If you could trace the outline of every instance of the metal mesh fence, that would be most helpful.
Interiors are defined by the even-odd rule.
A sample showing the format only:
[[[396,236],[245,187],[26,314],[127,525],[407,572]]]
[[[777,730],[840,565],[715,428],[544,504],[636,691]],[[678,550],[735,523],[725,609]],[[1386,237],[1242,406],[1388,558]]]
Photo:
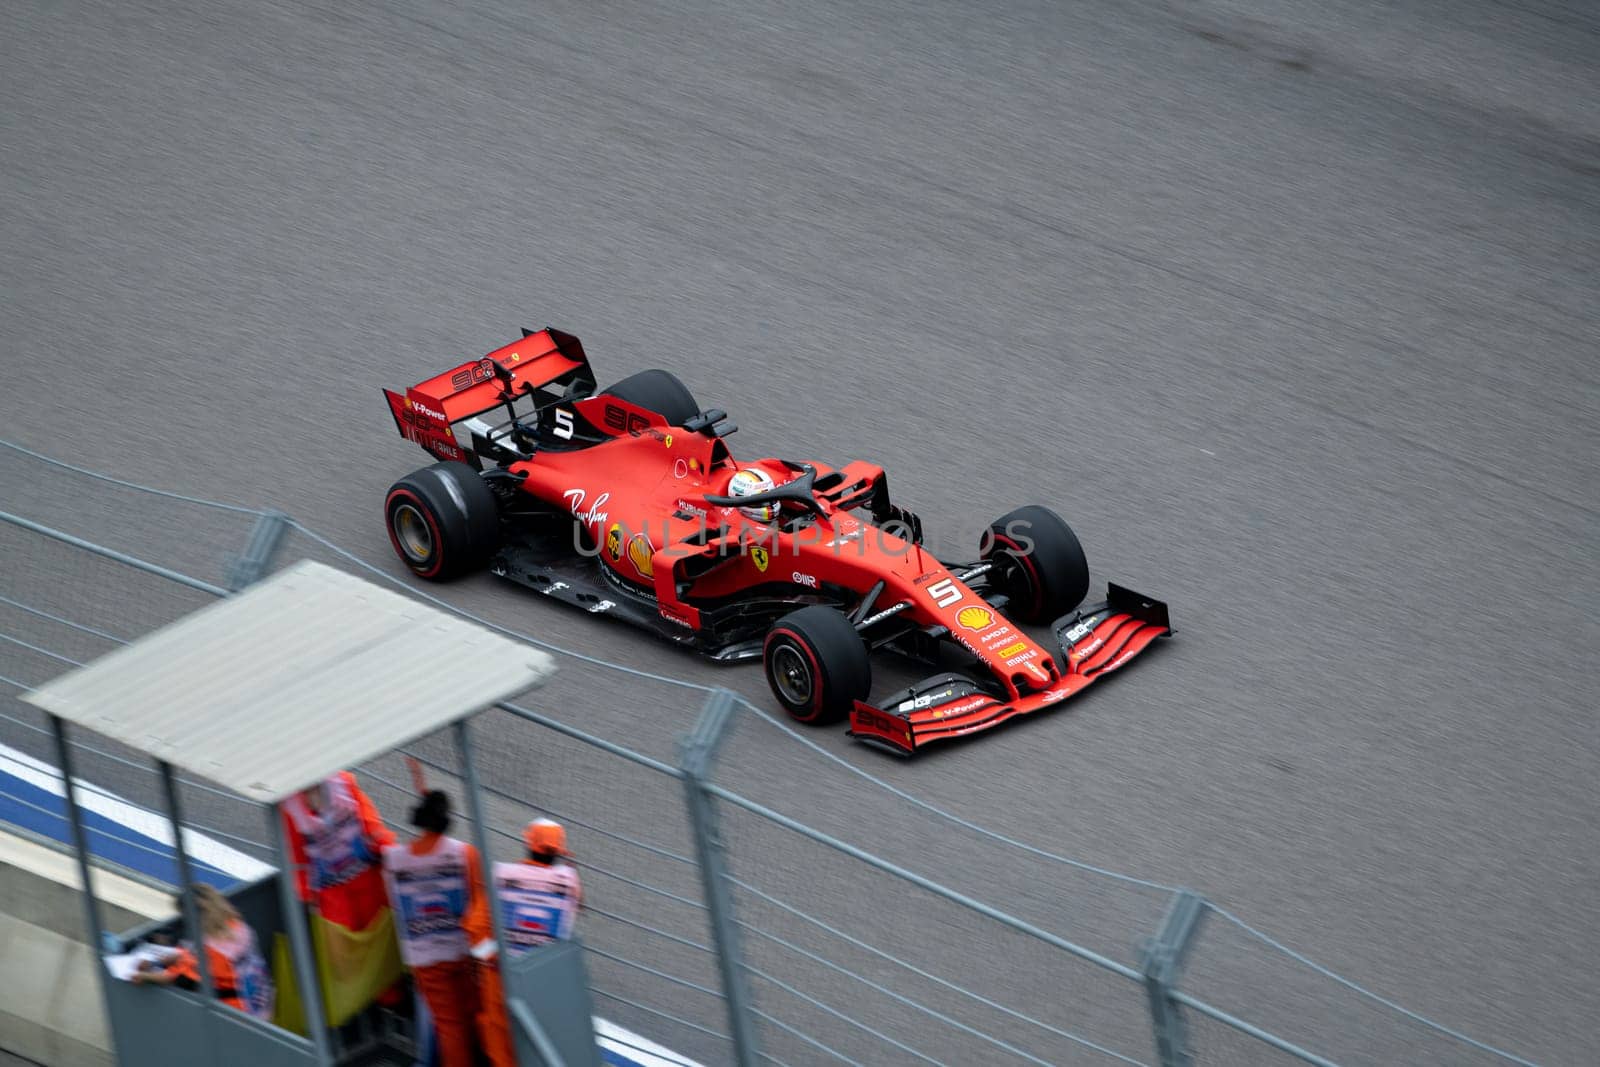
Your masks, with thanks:
[[[862,780],[848,767],[821,760],[768,712],[741,706],[718,761],[716,783],[810,826],[920,873],[958,892],[983,901],[1128,966],[1137,965],[1136,940],[1156,931],[1169,890],[1141,885],[1087,868],[1064,864],[1042,849],[1040,854],[1012,848],[954,822],[933,810],[889,802],[863,806],[854,800]],[[837,730],[819,731],[801,727],[792,733],[847,744]],[[1022,821],[1016,834],[1048,845],[1050,836]],[[897,772],[909,765],[884,756],[884,773]],[[962,796],[945,797],[946,806],[960,809]],[[842,871],[845,862],[835,855],[829,873]],[[750,849],[772,848],[753,839]]]
[[[1232,1027],[1194,1012],[1188,1012],[1186,1016],[1189,1050],[1196,1064],[1236,1067],[1290,1067],[1303,1062],[1288,1054],[1278,1050]]]
[[[19,699],[27,690],[117,648],[122,641],[148,633],[210,602],[213,597],[9,524],[0,524],[0,556],[28,563],[5,568],[0,580],[0,679],[0,736],[9,749],[49,767],[53,777],[57,759],[44,715]],[[74,734],[75,774],[98,788],[154,812],[162,810],[158,784],[149,758],[105,738]],[[259,808],[213,783],[197,783],[187,801],[191,823],[253,856],[265,857]],[[39,810],[39,798],[11,798],[38,819],[47,836],[60,816]],[[113,831],[98,827],[91,833],[91,844],[111,844]],[[167,834],[165,821],[153,816]]]
[[[8,448],[0,451],[0,509],[212,584],[223,585],[230,562],[243,548],[256,515],[251,509],[218,504],[164,491],[157,493],[94,473],[19,454]],[[161,596],[130,569],[94,571],[96,576],[111,583],[101,591],[108,610],[115,611],[115,603],[128,600],[117,583],[124,582],[143,595],[125,606],[136,613],[143,596]],[[58,555],[69,577],[83,553]],[[35,571],[35,556],[6,556],[27,561],[26,567],[6,569]],[[89,587],[72,583],[82,593]]]
[[[521,759],[502,755],[502,765],[485,772],[483,781],[532,798],[538,806],[518,809],[514,826],[539,813],[563,821],[584,884],[585,906],[580,927],[588,953],[586,962],[597,997],[596,1009],[626,1026],[669,1035],[674,1047],[713,1062],[727,1060],[726,1017],[699,872],[680,780],[556,733],[538,730],[498,712],[505,730],[495,735],[532,734],[537,751],[529,778],[522,778]],[[664,1030],[661,1015],[676,1021]],[[492,725],[486,722],[483,735],[491,735]]]
[[[495,860],[510,861],[522,858],[521,829],[532,817],[552,817],[563,823],[584,888],[585,906],[580,923],[597,1010],[624,1027],[663,1035],[676,1049],[713,1063],[727,1058],[725,1011],[680,781],[560,734],[538,730],[497,708],[478,718],[474,756]],[[460,798],[459,757],[448,733],[423,739],[358,771],[374,802],[400,832],[416,789],[405,756],[417,758],[429,785]],[[524,748],[504,743],[519,734],[536,742]]]
[[[754,985],[758,1008],[804,1033],[803,1038],[769,1022],[762,1030],[764,1046],[785,1061],[809,1063],[806,1036],[827,1045],[851,1061],[876,1063],[1147,1062],[1150,1028],[1140,986],[882,870],[847,866],[836,851],[726,803],[718,808],[737,885],[736,905],[744,957],[757,976]]]
[[[1342,1065],[1441,1062],[1465,1065],[1504,1063],[1503,1057],[1456,1040],[1310,968],[1231,922],[1226,915],[1213,912],[1206,920],[1183,979],[1184,987],[1218,1008],[1247,1020],[1294,1044]],[[1197,1050],[1233,1050],[1243,1034],[1192,1012],[1187,1016],[1197,1024]],[[1285,1062],[1281,1055],[1252,1040],[1259,1062]]]

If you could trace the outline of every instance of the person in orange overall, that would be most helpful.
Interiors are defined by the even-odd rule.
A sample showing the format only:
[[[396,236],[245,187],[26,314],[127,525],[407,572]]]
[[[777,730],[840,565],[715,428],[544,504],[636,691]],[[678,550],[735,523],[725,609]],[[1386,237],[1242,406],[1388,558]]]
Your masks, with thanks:
[[[449,797],[437,790],[428,792],[412,813],[411,822],[421,833],[406,845],[388,845],[381,852],[383,875],[395,913],[402,957],[434,1021],[442,1067],[473,1067],[475,1051],[473,1032],[477,1008],[477,990],[464,920],[483,892],[479,854],[473,846],[444,834],[451,824]]]
[[[271,1021],[274,1007],[274,988],[253,931],[223,894],[210,885],[195,883],[190,886],[196,900],[209,973],[216,996],[226,1005],[266,1021]],[[198,962],[190,945],[184,944],[166,966],[157,968],[146,960],[132,977],[132,982],[172,985],[191,991],[201,989]]]
[[[338,773],[284,801],[281,806],[300,899],[312,905],[323,919],[355,931],[365,930],[388,901],[379,866],[380,850],[396,841],[351,772]]]
[[[540,945],[570,937],[582,902],[582,889],[577,870],[563,859],[569,856],[564,828],[553,820],[541,819],[528,823],[523,835],[527,856],[522,862],[494,864],[493,879],[508,954],[514,958]],[[496,954],[492,919],[487,898],[483,896],[468,915],[466,929],[478,967],[480,1009],[478,1019],[480,1038],[493,1067],[518,1067]]]

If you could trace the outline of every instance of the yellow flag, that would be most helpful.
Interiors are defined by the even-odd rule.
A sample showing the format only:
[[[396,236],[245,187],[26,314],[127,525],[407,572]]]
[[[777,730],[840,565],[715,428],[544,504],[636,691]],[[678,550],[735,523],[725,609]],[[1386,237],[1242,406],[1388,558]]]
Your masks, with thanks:
[[[355,931],[312,914],[308,918],[321,983],[327,1006],[327,1024],[338,1028],[371,1003],[377,995],[398,981],[404,972],[390,908],[381,908],[365,930]],[[287,936],[279,932],[274,941],[273,964],[277,993],[274,1023],[303,1036],[308,1033],[303,1002],[298,988]]]

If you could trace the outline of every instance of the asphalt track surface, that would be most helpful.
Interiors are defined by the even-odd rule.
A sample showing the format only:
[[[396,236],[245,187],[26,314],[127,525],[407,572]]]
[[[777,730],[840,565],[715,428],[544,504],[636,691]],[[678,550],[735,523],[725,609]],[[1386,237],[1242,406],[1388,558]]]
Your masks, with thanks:
[[[547,322],[581,335],[603,380],[665,365],[741,424],[735,454],[881,461],[940,549],[962,555],[991,518],[1030,499],[1053,504],[1078,528],[1094,572],[1169,600],[1180,634],[1068,710],[904,763],[864,750],[835,730],[805,734],[845,763],[1029,844],[1163,883],[1189,885],[1322,962],[1434,1018],[1547,1064],[1588,1061],[1600,936],[1594,650],[1600,241],[1600,24],[1582,3],[1353,4],[604,3],[354,6],[225,2],[9,3],[0,8],[0,323],[4,438],[123,477],[211,498],[279,508],[397,576],[378,513],[384,488],[426,457],[395,436],[377,386],[402,387]],[[1160,916],[1161,896],[1058,866],[919,813],[758,720],[744,721],[723,759],[731,786],[1126,962]],[[728,819],[737,873],[950,979],[1148,1060],[1141,992],[744,817]],[[1342,1062],[1479,1062],[1211,922],[1187,987]],[[4,506],[215,580],[247,520],[114,491],[8,454],[0,463]],[[489,778],[517,794],[676,850],[687,848],[678,790],[498,716],[484,721]],[[7,531],[4,591],[129,635],[203,602]],[[757,670],[720,670],[480,578],[441,591],[451,602],[500,623],[634,667],[767,698]],[[700,694],[571,662],[531,703],[556,717],[668,760]],[[760,967],[942,1062],[988,1062],[1000,1052],[760,941]],[[912,1060],[762,980],[757,1003],[866,1063]],[[911,982],[908,994],[1058,1062],[1112,1061]],[[638,930],[593,919],[597,942],[713,984],[715,973]],[[579,851],[693,896],[688,870],[577,830]],[[721,1028],[705,997],[613,967],[609,987]],[[603,1001],[619,1021],[713,1061],[727,1056],[714,1039]],[[802,934],[747,896],[741,913],[883,982],[891,967]],[[1203,1024],[1201,1062],[1258,1062],[1266,1050]],[[38,683],[61,666],[11,646],[2,673]],[[249,835],[260,823],[200,794],[196,816]],[[824,1053],[768,1026],[767,1046],[793,1064]],[[650,916],[664,898],[596,888]],[[140,785],[109,764],[86,771],[132,793]]]

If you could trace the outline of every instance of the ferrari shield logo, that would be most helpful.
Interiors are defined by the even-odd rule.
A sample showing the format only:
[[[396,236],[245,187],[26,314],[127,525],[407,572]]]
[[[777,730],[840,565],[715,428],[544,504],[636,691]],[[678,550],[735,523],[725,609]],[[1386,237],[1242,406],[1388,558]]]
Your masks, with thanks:
[[[622,552],[621,533],[621,524],[613,524],[607,532],[605,548],[609,558],[615,561],[620,560]]]
[[[751,557],[755,565],[759,571],[764,573],[768,569],[769,559],[769,555],[766,549],[759,547],[753,547],[751,550]]]

